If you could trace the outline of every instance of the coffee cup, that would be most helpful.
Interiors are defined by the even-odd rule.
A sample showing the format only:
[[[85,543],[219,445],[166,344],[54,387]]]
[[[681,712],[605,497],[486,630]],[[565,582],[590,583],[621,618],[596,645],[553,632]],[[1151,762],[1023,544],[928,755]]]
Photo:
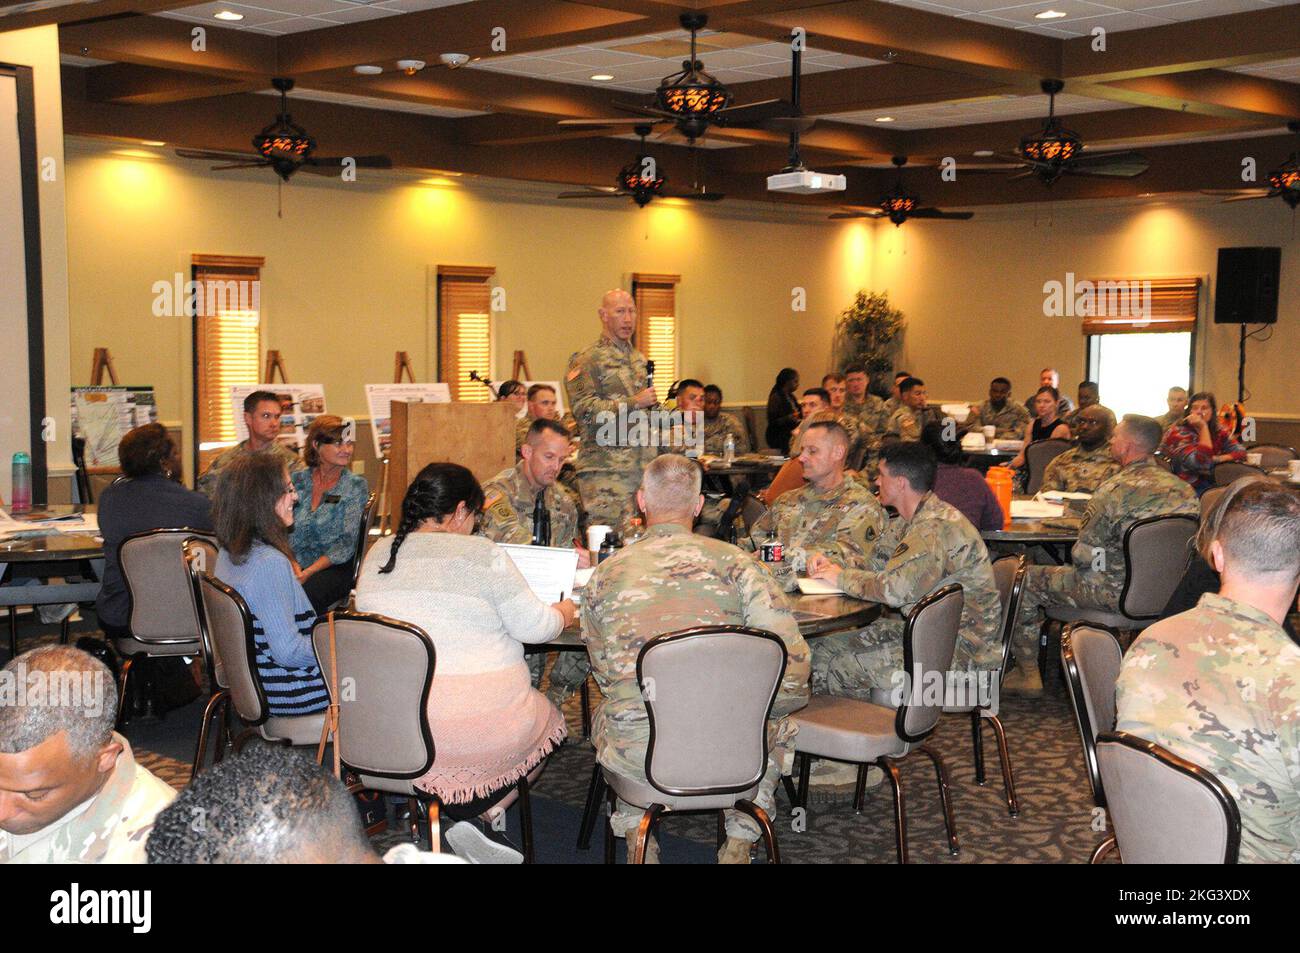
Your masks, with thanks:
[[[1288,461],[1289,480],[1300,482],[1300,459]]]
[[[994,442],[996,435],[996,426],[989,425],[982,427],[982,431],[986,444],[991,444]]]
[[[611,526],[602,524],[590,526],[587,531],[587,535],[588,549],[594,553],[598,551],[604,539],[612,530]]]
[[[1246,463],[1251,466],[1258,467],[1262,465],[1262,453],[1256,452],[1248,452],[1246,455]]]

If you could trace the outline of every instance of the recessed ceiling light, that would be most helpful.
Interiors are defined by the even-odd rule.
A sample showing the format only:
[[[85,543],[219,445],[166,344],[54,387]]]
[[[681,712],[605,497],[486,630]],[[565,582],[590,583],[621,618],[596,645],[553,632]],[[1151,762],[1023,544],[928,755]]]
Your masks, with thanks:
[[[614,76],[611,74],[599,73],[591,75],[590,79],[593,81],[602,82],[613,80]]]
[[[1050,9],[1045,11],[1035,14],[1035,19],[1046,20],[1062,18],[1067,17],[1067,13]]]
[[[887,123],[895,121],[895,118],[891,116],[881,116],[875,118],[875,122],[883,123]]]
[[[426,64],[425,61],[417,59],[401,59],[396,62],[397,67],[407,75],[412,76],[419,71],[425,68]]]
[[[221,10],[214,14],[214,18],[225,21],[239,21],[244,19],[244,14],[226,10]]]
[[[977,150],[972,153],[973,156],[982,158],[986,157],[990,157],[994,155],[994,151],[985,149],[983,150]]]
[[[141,140],[141,144],[145,146],[156,147],[163,147],[167,144],[165,141],[155,140]]]
[[[377,75],[383,72],[382,67],[375,65],[363,64],[354,66],[354,72],[361,75]]]

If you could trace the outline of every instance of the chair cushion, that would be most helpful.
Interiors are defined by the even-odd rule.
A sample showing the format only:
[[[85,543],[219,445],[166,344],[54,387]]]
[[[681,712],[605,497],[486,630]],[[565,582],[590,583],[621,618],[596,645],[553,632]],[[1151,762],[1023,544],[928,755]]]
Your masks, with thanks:
[[[274,742],[286,741],[292,745],[318,744],[322,733],[326,713],[322,711],[314,714],[295,716],[270,716],[258,729],[260,735],[266,740]]]
[[[796,750],[810,755],[858,763],[873,761],[881,756],[902,755],[908,751],[908,746],[895,732],[895,709],[852,699],[814,694],[807,707],[791,716],[798,726]]]
[[[689,811],[694,810],[714,810],[732,808],[737,800],[751,799],[757,794],[758,786],[737,793],[702,796],[675,796],[658,790],[646,781],[619,775],[606,768],[604,774],[607,783],[620,799],[642,809],[648,808],[652,804],[662,805],[669,810]]]
[[[400,779],[372,776],[362,773],[357,775],[362,785],[367,789],[381,791],[390,794],[402,796],[412,796],[417,793],[413,783],[414,779]],[[327,764],[332,764],[327,757]]]
[[[150,656],[154,657],[197,656],[202,652],[202,645],[198,640],[172,643],[143,642],[131,637],[114,638],[114,647],[121,656]]]

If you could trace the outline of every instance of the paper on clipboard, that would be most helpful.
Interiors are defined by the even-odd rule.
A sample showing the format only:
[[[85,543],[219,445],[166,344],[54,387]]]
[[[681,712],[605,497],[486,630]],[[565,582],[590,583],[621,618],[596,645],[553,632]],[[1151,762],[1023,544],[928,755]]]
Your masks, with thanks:
[[[552,603],[573,595],[578,555],[575,549],[512,544],[500,544],[500,548],[509,555],[536,596],[544,602]]]
[[[844,590],[829,582],[819,579],[809,577],[797,579],[797,584],[802,595],[831,595],[844,594]]]

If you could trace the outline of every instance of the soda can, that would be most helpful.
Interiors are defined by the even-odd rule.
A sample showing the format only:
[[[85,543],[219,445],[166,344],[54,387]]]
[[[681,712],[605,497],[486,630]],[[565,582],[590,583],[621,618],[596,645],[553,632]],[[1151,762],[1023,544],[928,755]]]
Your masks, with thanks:
[[[772,563],[783,561],[783,544],[779,541],[764,542],[761,546],[760,555],[761,561]]]

